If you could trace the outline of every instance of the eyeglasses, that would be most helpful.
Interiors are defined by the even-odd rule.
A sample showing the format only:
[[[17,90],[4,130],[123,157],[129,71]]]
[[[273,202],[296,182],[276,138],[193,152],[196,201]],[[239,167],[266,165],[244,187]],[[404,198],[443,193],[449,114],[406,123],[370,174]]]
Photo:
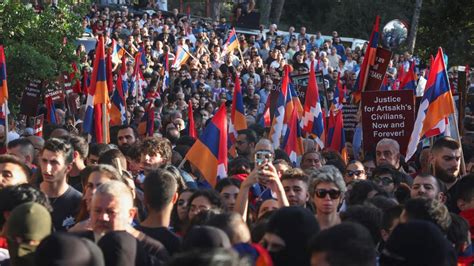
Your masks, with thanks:
[[[330,198],[333,199],[337,199],[340,197],[341,193],[341,191],[333,189],[328,190],[324,189],[316,189],[315,194],[318,198],[326,198],[326,197],[329,193]]]
[[[373,179],[374,182],[378,184],[381,184],[385,186],[389,185],[394,182],[393,179],[389,178],[390,177],[385,177],[375,176]]]
[[[348,172],[347,170],[347,175],[350,177],[355,176],[353,175],[359,176],[365,172],[364,170],[353,170],[355,171],[350,170]]]

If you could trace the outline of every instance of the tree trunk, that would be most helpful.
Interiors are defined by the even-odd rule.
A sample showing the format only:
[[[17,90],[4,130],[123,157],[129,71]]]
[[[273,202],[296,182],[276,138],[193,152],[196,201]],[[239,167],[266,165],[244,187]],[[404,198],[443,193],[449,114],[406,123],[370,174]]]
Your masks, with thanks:
[[[270,25],[269,24],[271,7],[272,5],[272,0],[260,0],[259,10],[260,12],[260,23],[266,26]]]
[[[271,20],[271,23],[279,24],[282,13],[283,8],[285,3],[285,0],[273,0],[273,5],[272,12],[270,20]]]
[[[413,12],[413,16],[412,18],[410,32],[408,40],[408,49],[411,54],[415,53],[414,52],[415,45],[416,41],[417,32],[420,16],[423,0],[416,0],[415,7]]]
[[[215,21],[219,19],[220,17],[221,4],[221,0],[210,0],[210,5],[211,18]]]

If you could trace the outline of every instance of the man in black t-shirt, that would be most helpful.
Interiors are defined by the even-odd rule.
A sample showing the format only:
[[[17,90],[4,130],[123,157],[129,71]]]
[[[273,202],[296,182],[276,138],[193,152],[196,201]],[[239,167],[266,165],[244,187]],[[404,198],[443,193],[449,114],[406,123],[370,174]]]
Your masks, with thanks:
[[[174,176],[169,171],[158,169],[150,172],[146,177],[144,181],[144,199],[148,212],[148,217],[136,228],[153,238],[162,242],[170,254],[171,255],[179,251],[181,239],[175,234],[169,230],[170,220],[172,209],[178,198],[177,187],[177,182]]]
[[[50,138],[45,144],[39,158],[42,174],[42,181],[40,185],[40,190],[47,195],[53,208],[52,217],[54,228],[58,231],[65,231],[76,223],[75,219],[82,199],[82,194],[72,187],[67,184],[67,176],[72,168],[73,156],[73,149],[70,144],[60,139],[54,138]]]
[[[59,138],[71,144],[73,151],[73,158],[71,170],[69,171],[68,176],[67,183],[78,191],[82,192],[82,184],[80,174],[80,172],[86,168],[85,161],[89,152],[89,145],[86,139],[80,136],[74,135],[70,135]]]

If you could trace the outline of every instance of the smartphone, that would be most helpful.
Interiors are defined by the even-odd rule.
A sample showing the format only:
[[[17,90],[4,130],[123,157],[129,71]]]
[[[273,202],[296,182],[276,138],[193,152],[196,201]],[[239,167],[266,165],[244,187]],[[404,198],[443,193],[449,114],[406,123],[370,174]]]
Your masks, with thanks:
[[[268,164],[268,163],[273,161],[273,153],[272,155],[271,151],[265,150],[255,151],[255,156],[254,161],[256,166],[262,166]]]

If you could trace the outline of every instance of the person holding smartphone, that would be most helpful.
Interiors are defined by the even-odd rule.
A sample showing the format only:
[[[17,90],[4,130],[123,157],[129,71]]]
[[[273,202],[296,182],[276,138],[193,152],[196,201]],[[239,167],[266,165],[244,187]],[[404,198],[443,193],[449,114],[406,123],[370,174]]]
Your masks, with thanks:
[[[247,216],[249,201],[249,191],[253,186],[257,184],[262,188],[262,192],[257,196],[257,201],[264,198],[263,196],[267,191],[270,192],[271,196],[277,199],[280,207],[289,206],[288,200],[276,169],[272,162],[274,155],[274,151],[270,140],[266,139],[262,139],[255,145],[255,164],[254,168],[244,181],[243,181],[235,204],[234,211],[240,213],[245,221]]]

